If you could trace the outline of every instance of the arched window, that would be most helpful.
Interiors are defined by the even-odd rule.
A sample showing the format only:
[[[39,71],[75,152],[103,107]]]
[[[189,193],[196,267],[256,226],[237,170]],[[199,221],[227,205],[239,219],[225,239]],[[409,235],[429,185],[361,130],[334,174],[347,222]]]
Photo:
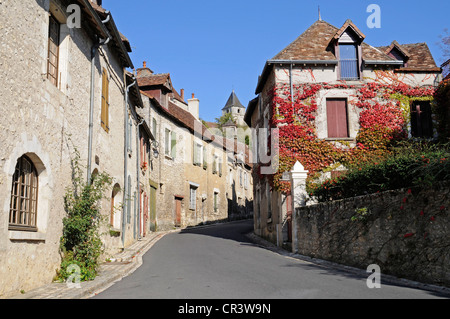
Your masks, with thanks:
[[[9,220],[9,229],[12,230],[33,231],[37,231],[37,212],[38,190],[38,176],[36,168],[30,159],[25,155],[18,159],[13,177],[12,184],[10,209]]]

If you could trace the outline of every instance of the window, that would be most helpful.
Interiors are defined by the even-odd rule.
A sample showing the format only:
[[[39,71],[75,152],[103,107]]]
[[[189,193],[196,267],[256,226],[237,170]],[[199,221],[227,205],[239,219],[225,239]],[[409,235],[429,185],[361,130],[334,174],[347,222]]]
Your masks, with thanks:
[[[197,187],[193,185],[190,185],[190,204],[189,208],[192,210],[196,210],[196,203]]]
[[[22,156],[17,162],[14,175],[13,176],[9,220],[9,230],[37,231],[37,226],[36,222],[37,214],[38,186],[38,176],[37,171],[31,160],[26,156]]]
[[[176,133],[166,128],[165,131],[165,155],[172,158],[173,159],[175,159],[176,155],[176,148],[177,140]]]
[[[347,99],[327,99],[326,103],[327,107],[327,120],[328,134],[328,138],[348,138],[349,136],[348,128],[347,107]]]
[[[218,172],[219,157],[216,155],[214,155],[214,158],[212,168],[212,172],[213,174],[217,174]]]
[[[103,129],[107,132],[109,132],[109,105],[110,107],[109,100],[109,78],[107,72],[105,68],[103,68],[102,77],[102,94],[101,115],[101,125]]]
[[[339,44],[339,52],[340,74],[341,80],[359,80],[359,75],[357,47],[355,44]]]
[[[413,101],[411,105],[411,135],[414,137],[429,138],[433,137],[432,120],[431,106],[429,101]]]
[[[156,141],[157,139],[157,123],[156,118],[153,118],[152,121],[152,133],[155,139]]]
[[[270,219],[272,218],[272,191],[271,191],[269,183],[266,183],[266,187],[267,205],[267,218]]]
[[[218,192],[214,192],[214,212],[217,212],[218,210]]]
[[[53,15],[50,15],[49,23],[48,42],[48,53],[47,74],[47,78],[56,86],[58,86],[58,75],[59,71],[58,67],[59,61],[59,56],[60,34],[60,25]]]
[[[165,131],[165,154],[166,156],[170,156],[170,130],[166,128]]]
[[[244,188],[247,189],[248,189],[248,183],[249,185],[248,180],[248,176],[247,172],[244,172]]]
[[[201,160],[202,154],[202,145],[196,142],[194,142],[193,145],[193,164],[197,166],[201,166],[202,164],[202,158]]]

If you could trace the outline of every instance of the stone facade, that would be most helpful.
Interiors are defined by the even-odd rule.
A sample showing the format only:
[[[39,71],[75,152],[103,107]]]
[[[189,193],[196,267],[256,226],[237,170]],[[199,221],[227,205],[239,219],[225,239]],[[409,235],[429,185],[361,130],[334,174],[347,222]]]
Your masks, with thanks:
[[[372,264],[380,266],[382,273],[432,284],[450,286],[450,253],[448,248],[450,244],[450,222],[448,213],[450,201],[449,183],[445,182],[426,189],[420,188],[404,189],[308,206],[296,209],[296,224],[294,228],[298,238],[298,243],[295,249],[299,254],[365,269]]]
[[[151,126],[151,130],[155,138],[150,157],[149,176],[155,201],[153,220],[151,222],[155,229],[162,230],[172,229],[176,227],[185,227],[239,218],[247,218],[252,215],[252,210],[243,208],[252,201],[252,188],[248,152],[244,144],[214,134],[203,125],[199,118],[199,101],[195,96],[185,101],[183,92],[181,95],[173,88],[169,74],[153,74],[144,61],[144,67],[137,70],[137,78],[142,94],[145,107],[141,114]],[[240,187],[236,187],[240,175],[241,181]],[[245,174],[247,182],[244,187]],[[243,161],[238,163],[238,157]]]
[[[81,14],[81,28],[68,26],[69,13],[64,1],[45,0],[27,1],[6,0],[0,2],[0,29],[1,43],[0,74],[4,82],[0,90],[2,117],[0,121],[0,135],[2,154],[0,161],[0,253],[0,297],[12,292],[26,291],[39,285],[51,282],[61,262],[59,248],[64,212],[64,197],[66,189],[72,182],[71,162],[75,155],[75,149],[80,152],[80,160],[86,175],[104,171],[113,178],[118,187],[117,200],[114,204],[118,206],[123,203],[124,173],[124,113],[126,68],[132,65],[123,41],[107,13],[100,7],[85,1],[76,1]],[[13,179],[16,167],[21,158],[26,158],[36,170],[36,220],[36,225],[32,229],[11,224],[10,217]],[[137,239],[132,229],[137,217],[133,214],[124,225],[121,237],[113,238],[107,233],[104,239],[106,255],[127,246]],[[48,78],[49,30],[50,16],[59,24],[58,40],[57,81],[53,82]],[[97,37],[103,39],[110,37],[109,43],[100,46],[95,55],[93,88],[91,92],[91,51]],[[109,103],[109,113],[102,128],[102,95],[105,79],[109,81],[107,99]],[[102,214],[110,218],[112,192],[102,204]],[[136,179],[136,162],[131,158],[126,166],[132,180]],[[91,93],[93,93],[93,110],[92,135],[89,131]],[[89,141],[90,134],[92,138],[90,170],[87,173]],[[122,225],[122,213],[118,212],[114,223],[117,227]],[[130,95],[129,105],[140,105]],[[132,116],[133,108],[128,108],[126,116]],[[131,201],[131,211],[135,210],[135,201]],[[135,120],[131,120],[130,125],[136,130]],[[139,191],[135,187],[131,193]]]

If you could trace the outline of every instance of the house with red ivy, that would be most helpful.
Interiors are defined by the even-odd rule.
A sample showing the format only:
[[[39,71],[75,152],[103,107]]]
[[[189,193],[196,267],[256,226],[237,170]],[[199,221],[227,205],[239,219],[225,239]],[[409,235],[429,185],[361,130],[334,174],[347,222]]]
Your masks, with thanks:
[[[255,233],[277,243],[290,241],[290,222],[292,207],[289,182],[283,181],[282,174],[291,170],[298,160],[308,173],[308,178],[337,176],[349,164],[383,155],[392,140],[410,138],[433,138],[436,134],[433,112],[433,94],[441,79],[441,68],[437,66],[426,43],[403,44],[393,41],[382,47],[371,47],[362,31],[349,19],[339,28],[319,19],[296,39],[274,57],[267,61],[257,83],[256,92],[257,98],[250,101],[244,120],[255,132],[253,139],[253,154],[258,163],[254,163],[254,221]],[[272,173],[267,174],[267,167],[275,168]],[[277,139],[277,148],[272,147]]]

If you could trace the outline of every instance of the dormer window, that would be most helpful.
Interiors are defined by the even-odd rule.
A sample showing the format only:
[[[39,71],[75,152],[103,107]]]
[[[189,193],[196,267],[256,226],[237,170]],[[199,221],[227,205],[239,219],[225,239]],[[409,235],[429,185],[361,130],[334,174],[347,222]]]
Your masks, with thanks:
[[[347,81],[354,80],[360,80],[361,76],[361,67],[362,63],[361,48],[361,44],[366,36],[348,19],[341,29],[333,36],[335,54],[339,62],[338,71],[338,79]]]
[[[353,43],[347,44],[349,43],[339,43],[339,54],[340,60],[339,58],[341,80],[359,80],[360,76],[359,75],[359,65],[358,52],[357,45]]]
[[[408,65],[407,63],[409,59],[409,53],[403,48],[399,45],[397,41],[393,41],[392,43],[385,53],[391,57],[399,61],[402,61],[403,63],[402,67],[407,67]]]

